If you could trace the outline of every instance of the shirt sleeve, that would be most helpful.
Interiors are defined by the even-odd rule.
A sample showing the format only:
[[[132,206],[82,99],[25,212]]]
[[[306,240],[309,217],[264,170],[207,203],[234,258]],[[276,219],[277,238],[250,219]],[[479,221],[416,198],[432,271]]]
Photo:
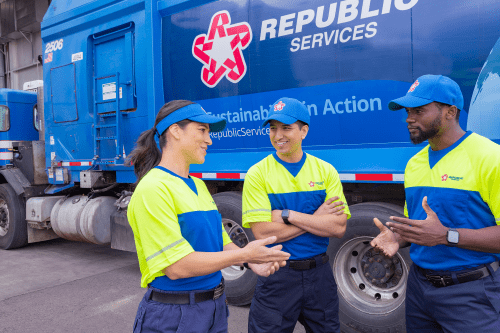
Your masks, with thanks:
[[[250,223],[259,222],[272,222],[272,216],[271,205],[265,186],[265,182],[261,173],[256,168],[252,167],[247,174],[244,181],[242,211],[243,209],[242,221],[243,227],[250,228]]]
[[[229,244],[232,243],[232,241],[228,235],[224,227],[224,225],[222,225],[222,230],[223,246],[224,246]]]
[[[143,191],[135,198],[134,209],[133,213],[136,221],[136,230],[139,234],[142,248],[144,254],[149,275],[156,275],[165,268],[171,265],[194,251],[192,247],[184,237],[182,236],[175,208],[175,204],[170,192],[165,188],[156,187],[147,191]]]
[[[490,157],[487,161],[483,163],[481,173],[479,177],[482,183],[482,188],[486,193],[481,193],[483,198],[488,205],[495,219],[496,224],[500,226],[500,149],[497,149],[495,153],[491,153],[494,157],[490,156]]]
[[[325,201],[333,197],[338,196],[340,201],[344,202],[344,212],[347,216],[348,220],[351,216],[350,211],[344,194],[342,185],[338,173],[334,167],[331,165],[328,174],[326,178],[327,180],[325,184],[326,190],[326,196]]]

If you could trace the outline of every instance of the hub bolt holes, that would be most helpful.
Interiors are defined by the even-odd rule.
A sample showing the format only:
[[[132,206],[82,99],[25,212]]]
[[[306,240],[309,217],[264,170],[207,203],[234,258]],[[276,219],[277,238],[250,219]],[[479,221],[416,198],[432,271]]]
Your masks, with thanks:
[[[358,252],[357,251],[353,251],[352,254],[354,256],[358,256]]]
[[[358,270],[354,267],[353,267],[350,269],[351,273],[355,274],[357,271]]]
[[[365,286],[362,282],[360,285],[359,283],[359,288],[360,290],[364,290],[365,288]]]
[[[375,299],[378,300],[382,299],[381,298],[381,294],[380,293],[376,293],[375,295]]]
[[[399,296],[397,292],[394,292],[392,295],[395,300],[398,296]]]

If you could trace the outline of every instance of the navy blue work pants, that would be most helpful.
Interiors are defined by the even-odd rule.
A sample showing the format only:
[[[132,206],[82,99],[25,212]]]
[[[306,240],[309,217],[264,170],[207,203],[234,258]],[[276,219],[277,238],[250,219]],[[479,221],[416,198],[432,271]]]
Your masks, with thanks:
[[[228,323],[227,318],[229,313],[227,307],[225,294],[215,300],[210,300],[197,303],[194,302],[194,292],[190,292],[191,303],[179,305],[156,302],[150,299],[151,289],[160,292],[166,292],[150,287],[149,288],[139,305],[133,328],[133,333],[168,333],[172,332],[183,333],[199,333],[203,332],[216,333],[225,333],[228,329]]]
[[[500,333],[500,268],[494,274],[478,280],[439,288],[434,287],[426,278],[422,269],[412,264],[409,275],[406,294],[406,323],[407,333],[439,333],[443,332],[450,333],[462,333],[466,332],[483,333]]]
[[[339,304],[337,293],[337,288],[330,265],[321,263],[321,256],[316,257],[317,267],[309,270],[294,270],[286,266],[267,278],[259,277],[250,309],[248,328],[248,333],[268,333],[293,332],[298,318],[306,328],[307,332],[322,333],[335,333],[340,331],[338,312]]]

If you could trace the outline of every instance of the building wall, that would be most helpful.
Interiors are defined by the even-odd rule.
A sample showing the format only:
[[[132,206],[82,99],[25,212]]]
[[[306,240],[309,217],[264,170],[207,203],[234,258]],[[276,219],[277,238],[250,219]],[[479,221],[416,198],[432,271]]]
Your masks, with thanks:
[[[6,75],[6,87],[9,88],[22,90],[25,82],[43,79],[43,67],[37,58],[43,54],[41,35],[40,30],[31,34],[25,34],[27,38],[23,37],[19,39],[11,41],[7,44]]]

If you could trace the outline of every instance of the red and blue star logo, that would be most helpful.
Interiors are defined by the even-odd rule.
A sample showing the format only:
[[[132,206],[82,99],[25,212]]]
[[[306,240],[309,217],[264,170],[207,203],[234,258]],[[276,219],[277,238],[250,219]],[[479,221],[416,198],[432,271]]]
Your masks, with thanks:
[[[194,57],[204,65],[201,72],[201,79],[204,84],[211,88],[215,87],[224,76],[232,83],[237,83],[246,75],[247,67],[242,51],[247,48],[252,40],[252,31],[250,25],[246,22],[231,25],[231,18],[228,11],[224,10],[214,14],[209,27],[208,34],[201,34],[196,37],[193,43],[192,52]]]

